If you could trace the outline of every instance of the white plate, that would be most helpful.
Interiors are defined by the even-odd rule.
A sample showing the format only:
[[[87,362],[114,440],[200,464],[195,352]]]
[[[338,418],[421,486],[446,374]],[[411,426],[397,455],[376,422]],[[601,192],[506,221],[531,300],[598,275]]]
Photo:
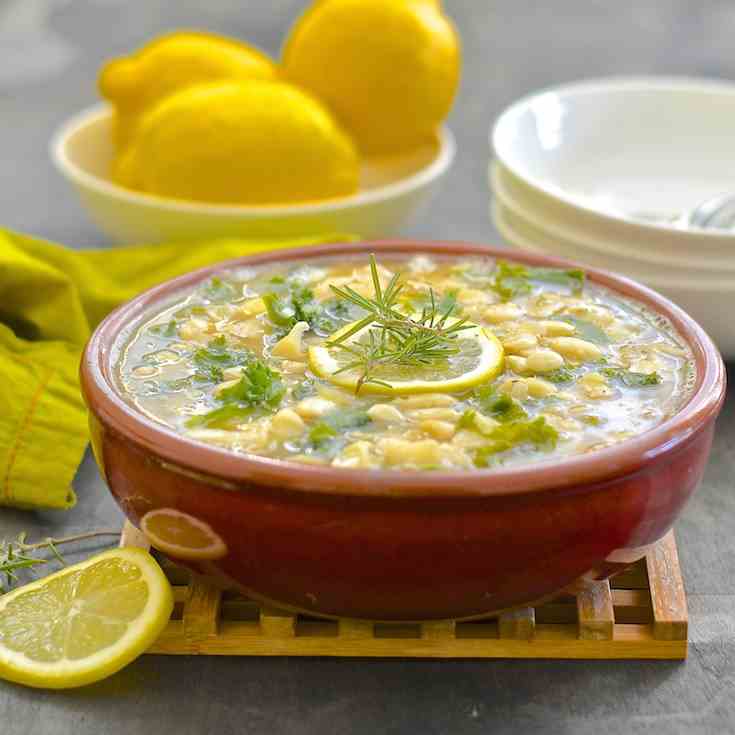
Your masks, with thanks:
[[[597,218],[645,232],[664,234],[682,232],[668,223],[651,221],[656,217],[672,217],[711,196],[735,190],[735,147],[732,121],[735,117],[735,85],[717,81],[642,77],[593,80],[554,88],[524,98],[502,113],[492,132],[492,145],[496,156],[510,172],[541,194]],[[698,231],[699,237],[735,243],[735,234],[714,230]]]

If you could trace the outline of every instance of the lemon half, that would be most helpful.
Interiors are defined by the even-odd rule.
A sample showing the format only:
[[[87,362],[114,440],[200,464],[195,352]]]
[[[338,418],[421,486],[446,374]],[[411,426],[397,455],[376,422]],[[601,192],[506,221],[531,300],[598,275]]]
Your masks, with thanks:
[[[189,560],[211,560],[223,557],[227,554],[227,546],[218,534],[205,522],[173,508],[162,508],[148,512],[141,520],[140,528],[155,548],[174,558]]]
[[[387,385],[376,383],[364,383],[360,390],[366,392],[398,395],[435,392],[452,393],[461,392],[491,380],[501,372],[503,367],[503,347],[497,338],[480,326],[472,324],[459,334],[455,344],[459,347],[459,353],[438,365],[402,367],[398,366],[386,367],[376,372],[374,376]],[[346,370],[338,372],[354,358],[337,347],[329,346],[328,342],[336,339],[353,327],[355,322],[339,330],[323,345],[310,346],[308,356],[311,369],[315,374],[342,388],[355,390],[361,374],[359,370]],[[348,339],[347,344],[360,340],[373,325],[357,332]]]
[[[158,637],[169,620],[173,607],[173,597],[170,584],[154,559],[144,549],[122,548],[106,552],[0,596],[0,678],[34,687],[61,689],[80,686],[97,681],[119,670],[143,653]]]

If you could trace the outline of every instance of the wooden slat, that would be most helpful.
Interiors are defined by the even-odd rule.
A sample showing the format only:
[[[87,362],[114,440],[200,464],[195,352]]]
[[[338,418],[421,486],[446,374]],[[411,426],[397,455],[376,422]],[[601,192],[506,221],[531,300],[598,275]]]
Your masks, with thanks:
[[[536,624],[534,608],[529,607],[525,607],[503,613],[498,617],[498,624],[499,638],[504,639],[508,639],[529,640],[533,638]]]
[[[262,631],[264,635],[275,638],[291,638],[295,636],[296,622],[296,615],[280,609],[265,606],[261,608],[260,622]]]
[[[611,588],[616,589],[648,589],[648,580],[645,560],[641,560],[622,572],[616,575],[610,579]]]
[[[464,622],[441,621],[416,624],[380,623],[358,620],[327,621],[268,607],[232,591],[219,592],[203,577],[197,577],[161,556],[160,562],[173,586],[177,615],[171,621],[149,652],[173,654],[332,656],[459,658],[678,659],[686,658],[686,603],[673,537],[668,537],[647,558],[608,583],[598,582],[574,595],[567,593],[535,609],[527,608],[503,614],[499,618]],[[127,523],[121,544],[146,546],[145,536]]]
[[[590,582],[588,586],[577,593],[577,607],[579,623],[579,638],[585,640],[612,640],[615,621],[611,593],[609,584],[606,580],[599,582]]]
[[[688,632],[688,614],[685,591],[680,569],[673,531],[670,531],[650,552],[646,558],[654,620],[654,637],[659,640],[686,640]]]
[[[422,623],[421,630],[421,637],[425,639],[445,639],[450,640],[454,638],[456,625],[455,621],[430,621]]]
[[[628,589],[611,589],[615,619],[616,623],[631,624],[651,624],[653,621],[653,617],[650,594],[648,590]]]
[[[371,638],[373,635],[373,623],[369,621],[348,619],[341,619],[338,621],[339,629],[339,634],[340,638],[352,639]]]
[[[194,650],[190,644],[182,646],[175,631],[166,631],[150,650],[151,653],[185,654],[194,652],[211,655],[363,657],[459,658],[618,659],[680,659],[686,657],[686,641],[663,641],[653,638],[652,626],[617,625],[613,640],[589,640],[577,638],[577,626],[536,626],[536,636],[532,642],[510,639],[457,638],[453,639],[397,638],[376,638],[356,639],[308,637],[275,637],[253,636],[248,624],[231,623],[223,621],[220,635],[202,639]]]
[[[184,634],[189,639],[196,639],[204,636],[217,635],[220,616],[221,590],[194,577],[189,588],[189,596],[184,604],[183,615]]]

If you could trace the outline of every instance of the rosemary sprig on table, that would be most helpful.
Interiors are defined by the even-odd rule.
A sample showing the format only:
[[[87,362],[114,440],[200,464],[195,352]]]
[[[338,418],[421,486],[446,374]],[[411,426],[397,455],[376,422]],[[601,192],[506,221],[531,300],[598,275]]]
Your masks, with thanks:
[[[433,290],[429,288],[429,302],[417,317],[410,317],[397,310],[398,298],[403,288],[399,272],[393,275],[384,290],[381,286],[375,256],[370,254],[370,268],[374,294],[369,298],[348,287],[329,286],[338,297],[359,307],[368,314],[341,335],[328,341],[327,346],[339,348],[353,359],[336,372],[358,370],[361,374],[356,383],[356,393],[367,383],[390,387],[389,383],[373,376],[376,368],[387,365],[407,367],[419,367],[439,363],[460,352],[455,340],[460,332],[471,327],[464,318],[447,323],[455,311],[455,304],[451,303],[443,312],[439,309]],[[370,326],[365,338],[349,342],[350,337]]]
[[[53,559],[32,555],[38,551],[48,549],[56,560],[64,564],[64,559],[58,550],[58,546],[104,536],[119,536],[119,531],[109,530],[101,530],[82,533],[62,538],[47,538],[39,542],[31,543],[26,542],[27,533],[21,533],[16,539],[0,541],[0,594],[6,592],[19,580],[16,572],[22,569],[47,563]]]

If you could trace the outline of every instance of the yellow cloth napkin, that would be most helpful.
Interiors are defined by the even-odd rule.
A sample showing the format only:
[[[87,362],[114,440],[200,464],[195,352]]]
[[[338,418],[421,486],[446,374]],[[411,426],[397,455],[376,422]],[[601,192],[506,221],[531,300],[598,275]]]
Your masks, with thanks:
[[[88,440],[86,411],[80,396],[77,373],[82,348],[97,323],[115,306],[151,286],[175,276],[221,260],[272,249],[354,239],[344,235],[329,235],[284,241],[257,242],[229,239],[200,243],[180,243],[98,250],[76,251],[7,230],[0,230],[0,423],[0,505],[24,508],[69,508],[76,500],[71,484]]]

